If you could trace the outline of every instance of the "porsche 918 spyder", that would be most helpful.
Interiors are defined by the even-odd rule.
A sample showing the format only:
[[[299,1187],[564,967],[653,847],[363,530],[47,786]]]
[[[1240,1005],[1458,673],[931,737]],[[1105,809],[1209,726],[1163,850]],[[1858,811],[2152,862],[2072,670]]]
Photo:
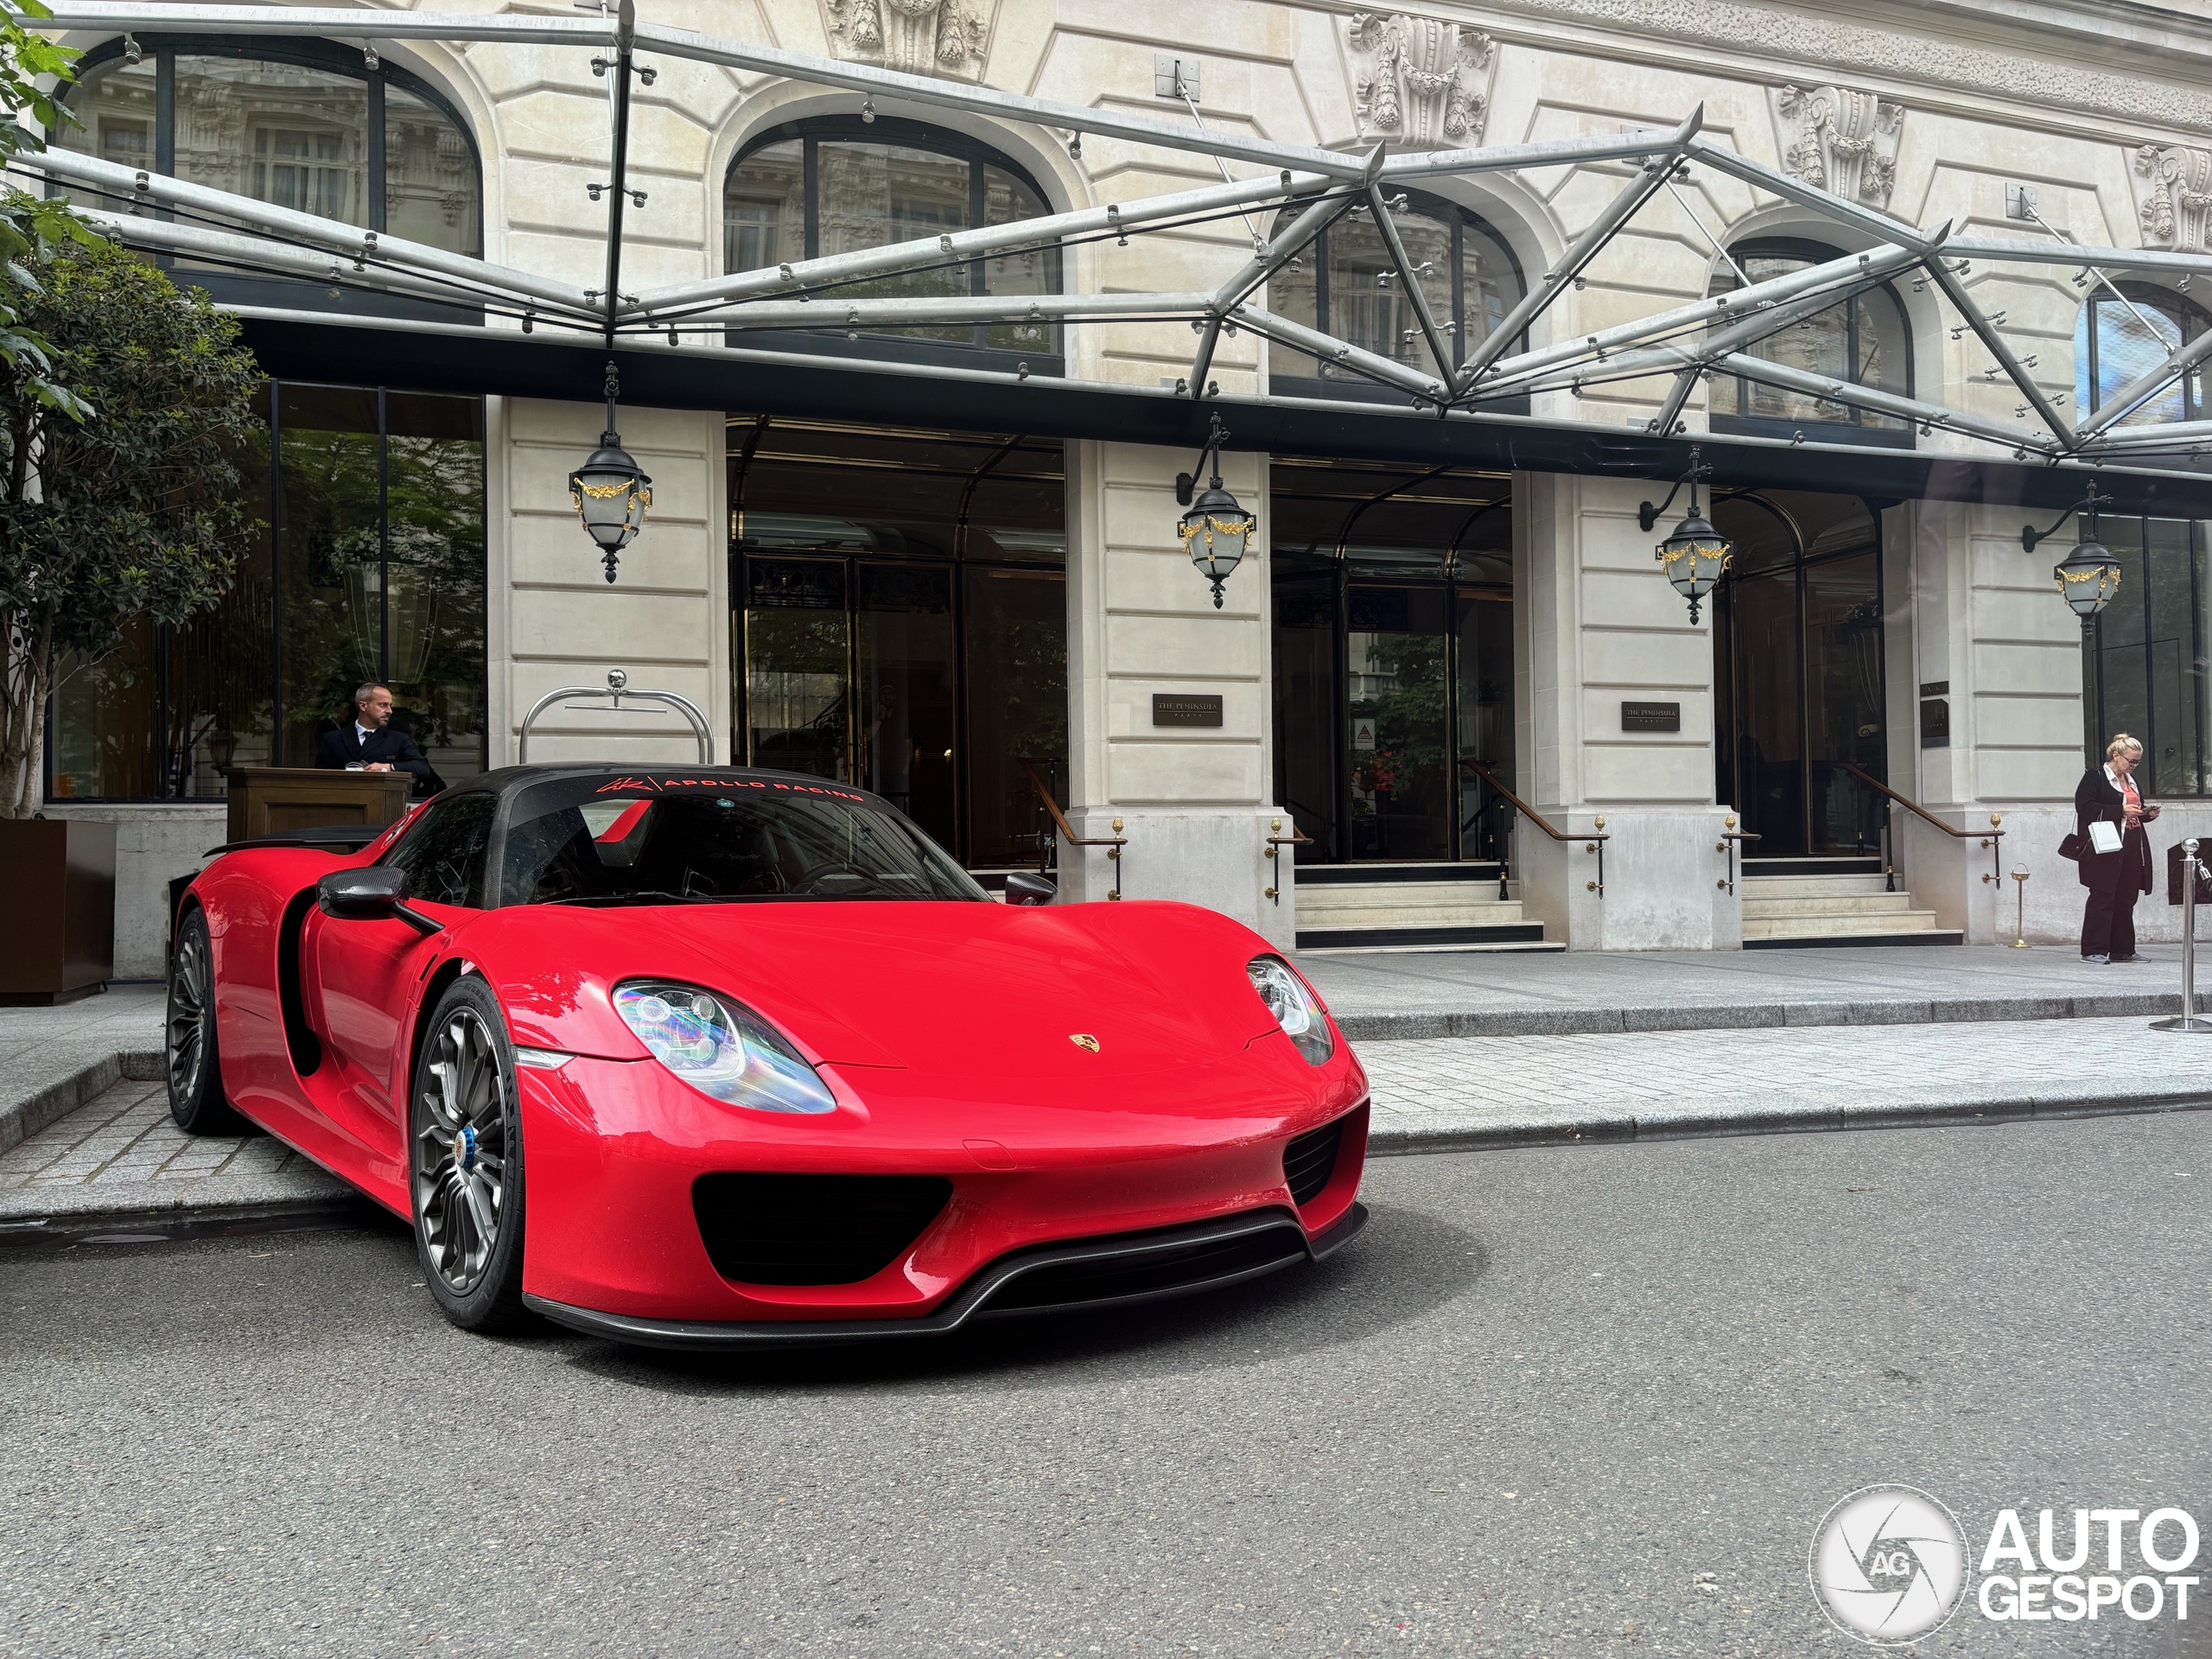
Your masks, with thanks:
[[[1049,881],[1017,874],[1001,904],[889,804],[855,788],[773,771],[539,766],[501,770],[444,792],[356,851],[304,834],[227,847],[185,888],[177,911],[167,1020],[168,1099],[178,1124],[196,1134],[268,1130],[411,1224],[429,1290],[454,1324],[486,1331],[543,1317],[630,1344],[703,1347],[940,1333],[990,1317],[1125,1303],[1230,1284],[1328,1254],[1358,1230],[1368,1108],[1365,1076],[1316,993],[1259,935],[1211,911],[1173,902],[1052,904]]]

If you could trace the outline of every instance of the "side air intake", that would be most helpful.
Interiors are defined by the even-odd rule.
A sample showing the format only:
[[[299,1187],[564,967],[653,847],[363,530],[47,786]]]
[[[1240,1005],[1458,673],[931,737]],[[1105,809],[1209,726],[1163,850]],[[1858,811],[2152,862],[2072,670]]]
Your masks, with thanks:
[[[1345,1121],[1341,1118],[1292,1139],[1284,1148],[1284,1174],[1294,1202],[1302,1208],[1314,1200],[1325,1190],[1334,1173]]]

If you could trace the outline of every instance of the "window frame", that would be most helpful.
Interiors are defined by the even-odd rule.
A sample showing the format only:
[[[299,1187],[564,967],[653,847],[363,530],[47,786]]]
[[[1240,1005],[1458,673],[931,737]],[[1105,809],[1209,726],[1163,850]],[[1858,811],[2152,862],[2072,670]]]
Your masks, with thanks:
[[[1465,285],[1466,229],[1472,226],[1498,247],[1509,262],[1518,291],[1515,303],[1528,294],[1527,273],[1510,239],[1478,212],[1459,202],[1425,192],[1404,189],[1408,211],[1449,223],[1452,232],[1452,281],[1451,309],[1452,337],[1464,358],[1468,351]],[[1348,374],[1328,374],[1326,365],[1288,347],[1276,347],[1311,364],[1316,372],[1288,375],[1270,366],[1269,392],[1284,396],[1411,405],[1412,393]],[[1329,242],[1332,228],[1325,228],[1300,254],[1315,259],[1315,309],[1319,331],[1343,340],[1350,336],[1332,325]],[[1484,402],[1478,406],[1489,413],[1528,414],[1530,403],[1526,394]],[[1293,218],[1312,202],[1306,199],[1287,204],[1282,213]],[[1525,327],[1516,343],[1516,350],[1528,350],[1529,333]]]
[[[1808,427],[1819,428],[1819,441],[1909,450],[1916,447],[1917,424],[1908,420],[1901,430],[1867,427],[1858,406],[1846,404],[1842,418],[1811,421],[1719,412],[1708,403],[1707,428],[1714,434],[1789,438]],[[1739,286],[1724,289],[1716,285],[1723,276],[1733,278],[1735,265],[1752,257],[1800,257],[1817,264],[1847,257],[1846,250],[1798,237],[1752,238],[1732,245],[1707,283],[1707,295],[1738,291]],[[1877,285],[1897,311],[1904,348],[1904,397],[1915,397],[1916,372],[1910,315],[1891,282]],[[1839,302],[1846,307],[1846,353],[1853,385],[1866,385],[1859,377],[1861,293]],[[1728,376],[1737,385],[1737,409],[1745,406],[1748,381],[1739,376]]]
[[[2125,300],[2154,309],[2175,323],[2185,345],[2212,330],[2212,314],[2189,296],[2152,283],[2122,280],[2113,284]],[[2083,379],[2082,367],[2086,366],[2086,383],[2094,396],[2102,398],[2098,388],[2101,377],[2100,308],[2121,305],[2111,294],[2094,288],[2082,305],[2085,324],[2077,323],[2078,350],[2086,357],[2086,365],[2077,365],[2076,396]],[[2185,422],[2206,419],[2206,404],[2197,395],[2202,370],[2194,368],[2178,379],[2183,401],[2181,419]],[[2133,423],[2144,429],[2170,423]],[[2077,418],[2087,419],[2094,408],[2080,409]],[[2132,423],[2123,418],[2113,429]]]
[[[1010,175],[1035,194],[1048,214],[1055,211],[1053,199],[1027,168],[994,146],[956,130],[888,116],[865,122],[857,116],[827,116],[784,123],[753,134],[741,145],[724,172],[719,205],[723,263],[727,264],[729,192],[737,173],[757,154],[777,144],[798,142],[802,147],[802,257],[819,257],[820,197],[819,144],[826,142],[873,143],[925,151],[966,162],[969,167],[969,229],[982,226],[986,206],[984,168],[994,167]],[[1031,374],[1058,378],[1065,374],[1065,341],[1059,324],[1049,325],[1051,346],[1043,351],[1020,351],[987,345],[988,324],[976,324],[970,345],[863,332],[854,340],[842,329],[724,330],[724,344],[733,347],[1001,370],[1026,370]],[[1065,294],[1068,271],[1062,243],[1039,244],[1053,263],[1047,293]],[[969,295],[987,297],[987,257],[969,260]],[[815,297],[834,305],[836,290],[819,291]]]
[[[470,122],[446,92],[416,73],[386,62],[369,69],[359,50],[325,40],[155,31],[135,35],[143,58],[155,65],[156,86],[152,173],[175,176],[176,59],[185,56],[276,63],[365,82],[367,102],[365,165],[368,231],[387,232],[386,161],[388,124],[385,89],[394,86],[426,102],[451,122],[466,143],[476,177],[474,257],[484,257],[486,189],[482,148]],[[482,321],[481,306],[399,296],[340,286],[334,297],[329,286],[303,277],[175,267],[174,257],[163,255],[156,262],[222,304],[255,304],[437,321]],[[66,106],[90,72],[125,58],[123,35],[86,49],[60,95]]]

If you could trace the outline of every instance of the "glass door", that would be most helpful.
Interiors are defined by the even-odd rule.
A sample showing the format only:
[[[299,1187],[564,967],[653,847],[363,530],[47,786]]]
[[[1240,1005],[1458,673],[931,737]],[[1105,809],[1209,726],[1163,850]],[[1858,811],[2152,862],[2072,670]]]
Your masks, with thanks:
[[[748,764],[853,782],[849,732],[850,621],[847,606],[847,565],[842,559],[758,559],[748,562],[745,632],[746,698]]]
[[[1448,726],[1450,595],[1446,587],[1355,585],[1348,594],[1346,718],[1351,779],[1351,854],[1355,860],[1440,861],[1452,857],[1453,797]]]
[[[951,568],[861,563],[856,566],[856,629],[860,783],[899,808],[947,848],[954,844],[957,713]]]

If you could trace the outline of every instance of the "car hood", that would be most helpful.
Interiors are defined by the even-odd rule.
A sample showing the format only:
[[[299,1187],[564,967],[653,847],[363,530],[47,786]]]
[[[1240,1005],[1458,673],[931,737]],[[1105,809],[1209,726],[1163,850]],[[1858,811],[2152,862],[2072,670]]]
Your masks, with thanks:
[[[529,939],[526,960],[500,975],[518,1041],[626,1058],[644,1052],[608,1006],[607,993],[620,980],[651,976],[691,982],[741,1000],[792,1036],[817,1064],[936,1071],[983,1069],[1004,1079],[1103,1081],[1220,1064],[1277,1027],[1243,971],[1249,959],[1272,948],[1257,935],[1212,911],[1162,901],[1018,908],[994,903],[830,901],[598,909],[546,907],[493,912]]]

